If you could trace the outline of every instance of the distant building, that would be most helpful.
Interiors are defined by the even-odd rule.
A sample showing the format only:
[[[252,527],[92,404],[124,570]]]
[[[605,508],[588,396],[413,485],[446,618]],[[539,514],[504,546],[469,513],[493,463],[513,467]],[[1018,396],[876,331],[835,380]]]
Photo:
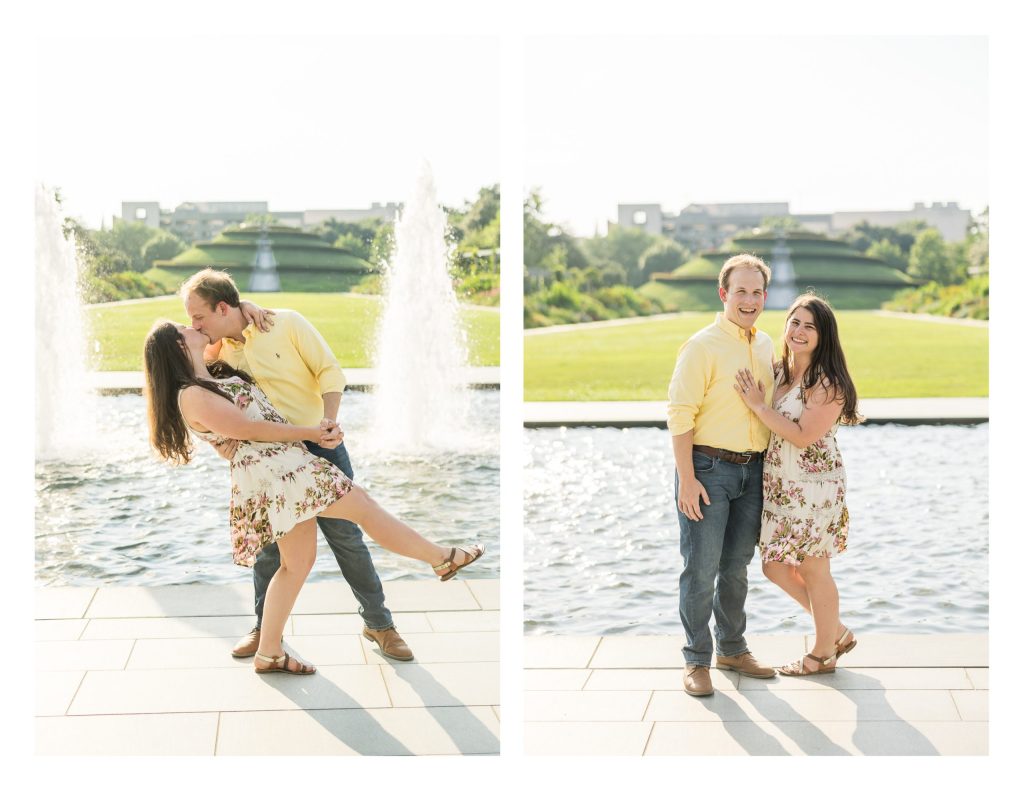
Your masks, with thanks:
[[[960,208],[956,202],[936,202],[928,206],[918,201],[911,210],[899,211],[851,211],[835,212],[832,216],[832,229],[836,232],[841,232],[865,221],[873,225],[890,226],[913,220],[923,220],[929,225],[937,229],[946,241],[955,242],[961,241],[966,237],[971,218],[970,211]]]
[[[793,217],[806,231],[835,236],[865,220],[873,225],[890,226],[909,220],[921,219],[938,230],[947,241],[960,241],[965,238],[970,221],[970,211],[959,208],[957,203],[933,203],[930,208],[919,202],[909,211],[838,212],[830,214],[790,214],[788,202],[757,203],[690,204],[676,215],[664,212],[659,204],[618,204],[618,224],[625,228],[641,228],[651,234],[667,236],[694,251],[717,248],[736,235],[759,228],[766,217]]]
[[[367,209],[290,211],[286,212],[270,212],[266,201],[245,202],[188,202],[180,204],[172,210],[163,210],[157,202],[122,202],[121,216],[114,221],[141,222],[152,228],[163,228],[189,244],[211,240],[227,228],[241,224],[250,215],[271,215],[275,224],[301,229],[310,229],[327,219],[353,222],[372,217],[377,217],[390,221],[394,220],[399,206],[394,203],[374,203]]]

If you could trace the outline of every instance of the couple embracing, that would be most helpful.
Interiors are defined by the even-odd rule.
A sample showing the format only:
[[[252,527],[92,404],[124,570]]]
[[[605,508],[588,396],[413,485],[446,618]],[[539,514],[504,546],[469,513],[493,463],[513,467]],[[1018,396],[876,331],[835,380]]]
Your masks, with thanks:
[[[786,314],[781,359],[776,360],[771,339],[754,326],[766,303],[770,268],[758,257],[742,253],[726,261],[719,275],[719,296],[724,306],[713,324],[697,332],[681,347],[670,384],[668,421],[676,467],[676,504],[684,566],[679,583],[679,610],[686,638],[684,691],[697,697],[714,693],[709,668],[714,654],[716,668],[758,678],[774,677],[776,670],[754,658],[745,641],[747,566],[759,546],[764,574],[814,617],[815,639],[812,651],[779,671],[785,675],[802,676],[835,672],[836,660],[857,643],[840,619],[838,592],[830,570],[830,558],[845,550],[848,530],[845,469],[835,440],[837,425],[859,423],[856,392],[839,341],[836,319],[827,302],[811,293],[798,297]],[[709,625],[714,613],[714,639]]]
[[[242,300],[229,275],[208,268],[188,279],[181,291],[190,325],[160,320],[149,333],[144,345],[145,387],[151,442],[161,457],[175,463],[188,463],[193,453],[193,437],[209,442],[230,462],[231,496],[229,521],[234,563],[254,569],[256,627],[239,641],[232,652],[235,657],[253,657],[256,673],[311,674],[316,668],[288,655],[282,647],[283,630],[299,592],[315,561],[318,524],[358,602],[366,639],[376,642],[385,656],[409,662],[414,655],[395,629],[378,576],[362,536],[364,530],[384,549],[428,563],[443,582],[483,555],[483,547],[441,547],[382,509],[353,479],[352,469],[337,417],[346,380],[328,344],[304,317],[293,311],[269,312]]]

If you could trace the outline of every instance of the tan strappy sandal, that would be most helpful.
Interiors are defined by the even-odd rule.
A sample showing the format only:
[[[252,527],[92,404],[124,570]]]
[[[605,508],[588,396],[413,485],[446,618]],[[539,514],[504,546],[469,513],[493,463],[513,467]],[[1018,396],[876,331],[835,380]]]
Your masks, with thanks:
[[[803,658],[779,669],[780,675],[791,676],[804,676],[835,673],[835,661],[838,655],[834,654],[827,658],[818,657],[808,653]],[[804,662],[805,658],[810,658],[818,663],[819,667],[815,670],[808,670]]]
[[[453,547],[449,556],[443,563],[431,567],[436,572],[446,572],[440,576],[440,581],[446,581],[452,578],[462,569],[479,559],[484,553],[484,547],[480,545],[473,545],[469,547]],[[453,561],[458,551],[463,552],[469,558],[463,563],[457,564]]]
[[[289,656],[289,654],[285,653],[277,657],[270,657],[262,654],[257,651],[254,656],[261,661],[269,663],[271,667],[263,668],[255,668],[256,674],[279,673],[298,675],[308,675],[316,672],[316,668],[311,665],[307,665]],[[299,667],[294,670],[288,668],[289,660],[293,661]]]
[[[857,645],[857,641],[848,628],[847,628],[836,642],[836,650],[835,657],[837,658],[851,651]],[[847,644],[842,642],[848,637],[852,638]]]

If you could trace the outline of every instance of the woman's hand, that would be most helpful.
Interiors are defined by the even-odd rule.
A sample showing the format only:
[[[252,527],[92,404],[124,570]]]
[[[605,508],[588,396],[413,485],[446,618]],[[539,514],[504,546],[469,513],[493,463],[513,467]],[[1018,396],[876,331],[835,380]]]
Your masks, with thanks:
[[[321,421],[320,428],[321,434],[317,444],[326,449],[333,449],[342,443],[344,438],[344,434],[339,425],[335,421],[325,418]]]
[[[246,300],[240,300],[239,307],[242,314],[247,323],[253,323],[260,332],[267,332],[274,323],[270,317],[274,315],[274,311],[268,309],[264,309],[253,303]]]
[[[765,395],[766,391],[764,385],[760,382],[756,380],[750,370],[744,368],[737,372],[736,377],[737,382],[734,387],[748,408],[756,413],[760,407],[765,404]]]

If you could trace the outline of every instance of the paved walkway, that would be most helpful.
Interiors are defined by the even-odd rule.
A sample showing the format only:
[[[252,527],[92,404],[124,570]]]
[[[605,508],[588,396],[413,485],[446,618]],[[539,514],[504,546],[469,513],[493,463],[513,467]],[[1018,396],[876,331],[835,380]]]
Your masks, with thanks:
[[[809,678],[750,679],[713,669],[714,696],[694,698],[682,692],[681,636],[549,637],[526,637],[525,750],[534,755],[985,755],[988,751],[988,634],[908,636],[861,633],[855,650],[842,658],[836,674]],[[757,657],[779,667],[802,655],[814,640],[801,635],[751,636],[750,644]]]
[[[666,427],[667,401],[596,401],[592,402],[524,402],[524,424],[527,428],[596,426],[624,428],[635,427]],[[859,399],[858,406],[867,423],[938,424],[945,423],[972,424],[988,422],[988,398],[892,398],[888,399]]]
[[[431,580],[383,584],[397,627],[418,657],[411,663],[390,661],[360,635],[362,623],[348,586],[338,582],[306,584],[286,628],[286,647],[319,667],[313,676],[255,675],[250,660],[235,660],[229,653],[234,641],[253,626],[251,585],[189,585],[160,587],[36,588],[36,751],[40,754],[162,755],[263,754],[323,755],[496,754],[499,748],[498,579],[439,582]]]
[[[109,371],[105,372],[89,372],[88,379],[90,387],[104,394],[141,393],[144,379],[142,371]],[[500,367],[468,367],[463,370],[463,379],[469,387],[479,389],[497,389],[500,385]],[[377,383],[377,371],[373,368],[345,368],[344,372],[347,382],[346,389],[363,391],[372,389]]]

